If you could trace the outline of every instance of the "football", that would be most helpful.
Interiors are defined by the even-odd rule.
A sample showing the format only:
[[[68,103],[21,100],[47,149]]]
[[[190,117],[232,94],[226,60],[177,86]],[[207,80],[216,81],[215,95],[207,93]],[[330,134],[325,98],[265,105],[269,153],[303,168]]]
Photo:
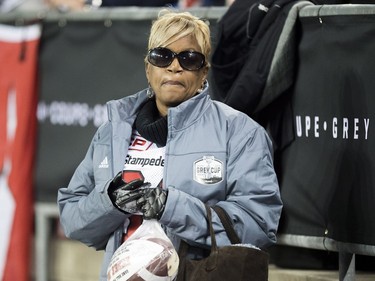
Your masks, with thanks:
[[[112,258],[107,271],[107,280],[110,281],[171,281],[176,278],[178,269],[179,261],[178,254],[170,242],[161,238],[147,238],[143,239],[137,239],[126,241],[121,247],[117,249]]]

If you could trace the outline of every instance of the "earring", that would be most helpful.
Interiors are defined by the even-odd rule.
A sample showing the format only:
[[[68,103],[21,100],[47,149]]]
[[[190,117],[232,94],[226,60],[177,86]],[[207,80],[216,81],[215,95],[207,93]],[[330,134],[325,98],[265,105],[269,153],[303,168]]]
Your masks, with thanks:
[[[153,90],[150,85],[150,83],[148,89],[147,87],[147,92],[146,93],[148,98],[151,99],[155,94]]]
[[[208,82],[207,83],[207,78],[203,83],[200,89],[197,90],[197,93],[201,93],[204,89],[206,86]]]

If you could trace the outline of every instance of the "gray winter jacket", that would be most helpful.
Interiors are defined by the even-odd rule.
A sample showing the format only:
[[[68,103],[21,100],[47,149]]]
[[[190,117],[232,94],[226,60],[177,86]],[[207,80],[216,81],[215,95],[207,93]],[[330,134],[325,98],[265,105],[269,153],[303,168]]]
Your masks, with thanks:
[[[205,216],[204,202],[211,206],[217,204],[226,210],[234,224],[235,229],[244,243],[249,243],[264,248],[276,242],[276,233],[282,207],[277,180],[273,166],[271,142],[264,129],[246,115],[210,98],[207,87],[203,92],[173,108],[168,110],[168,135],[165,156],[163,186],[169,190],[165,209],[160,222],[177,249],[181,238],[192,243],[210,245],[209,233]],[[58,190],[58,201],[61,223],[67,237],[80,241],[98,250],[105,250],[100,280],[106,280],[106,271],[111,257],[120,244],[122,233],[122,226],[126,215],[113,206],[107,193],[109,181],[123,168],[135,118],[141,104],[147,99],[146,89],[134,95],[118,100],[108,102],[108,121],[98,129],[83,160],[77,168],[68,186]],[[217,215],[213,212],[214,227],[218,246],[230,244]]]

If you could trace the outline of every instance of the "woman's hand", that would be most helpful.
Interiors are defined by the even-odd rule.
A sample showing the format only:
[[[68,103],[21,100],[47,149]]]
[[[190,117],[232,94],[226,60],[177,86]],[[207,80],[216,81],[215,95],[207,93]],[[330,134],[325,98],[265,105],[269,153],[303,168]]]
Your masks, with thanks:
[[[138,192],[140,189],[145,188],[151,185],[148,183],[144,183],[144,180],[141,178],[137,178],[129,182],[125,182],[123,179],[122,172],[119,172],[114,178],[111,182],[108,189],[108,194],[114,206],[120,210],[126,213],[140,213],[140,210],[137,205],[136,202],[137,199],[141,198],[142,193]]]
[[[136,186],[131,186],[132,182],[131,182],[119,190],[116,195],[115,205],[122,210],[129,213],[135,213],[139,212],[143,214],[143,218],[147,220],[152,219],[160,219],[164,211],[167,198],[167,190],[164,190],[158,187],[154,188],[146,187],[148,184],[144,184],[138,187]]]
[[[158,187],[154,188],[146,188],[139,191],[143,194],[137,201],[137,206],[143,214],[143,219],[160,219],[164,211],[168,193],[167,194],[167,190],[164,190]]]

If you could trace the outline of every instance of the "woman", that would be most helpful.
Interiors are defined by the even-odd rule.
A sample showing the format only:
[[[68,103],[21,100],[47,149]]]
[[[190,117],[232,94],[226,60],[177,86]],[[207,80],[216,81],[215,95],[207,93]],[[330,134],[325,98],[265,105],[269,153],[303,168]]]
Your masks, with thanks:
[[[123,240],[124,232],[128,235],[138,224],[135,218],[158,219],[177,249],[181,238],[193,245],[209,245],[209,232],[206,221],[204,204],[221,206],[229,215],[242,242],[265,248],[275,243],[277,228],[282,206],[277,181],[272,162],[271,143],[264,129],[246,115],[231,108],[222,103],[210,100],[209,86],[206,80],[209,67],[208,60],[211,48],[209,28],[205,22],[187,13],[176,13],[169,11],[162,11],[159,17],[152,25],[145,65],[149,87],[131,96],[108,103],[109,121],[100,127],[95,135],[84,159],[75,172],[67,188],[61,188],[57,194],[62,226],[67,237],[78,240],[97,249],[106,249],[100,279],[106,281],[106,271],[111,257]],[[218,246],[230,244],[217,215],[213,211],[213,218]]]

